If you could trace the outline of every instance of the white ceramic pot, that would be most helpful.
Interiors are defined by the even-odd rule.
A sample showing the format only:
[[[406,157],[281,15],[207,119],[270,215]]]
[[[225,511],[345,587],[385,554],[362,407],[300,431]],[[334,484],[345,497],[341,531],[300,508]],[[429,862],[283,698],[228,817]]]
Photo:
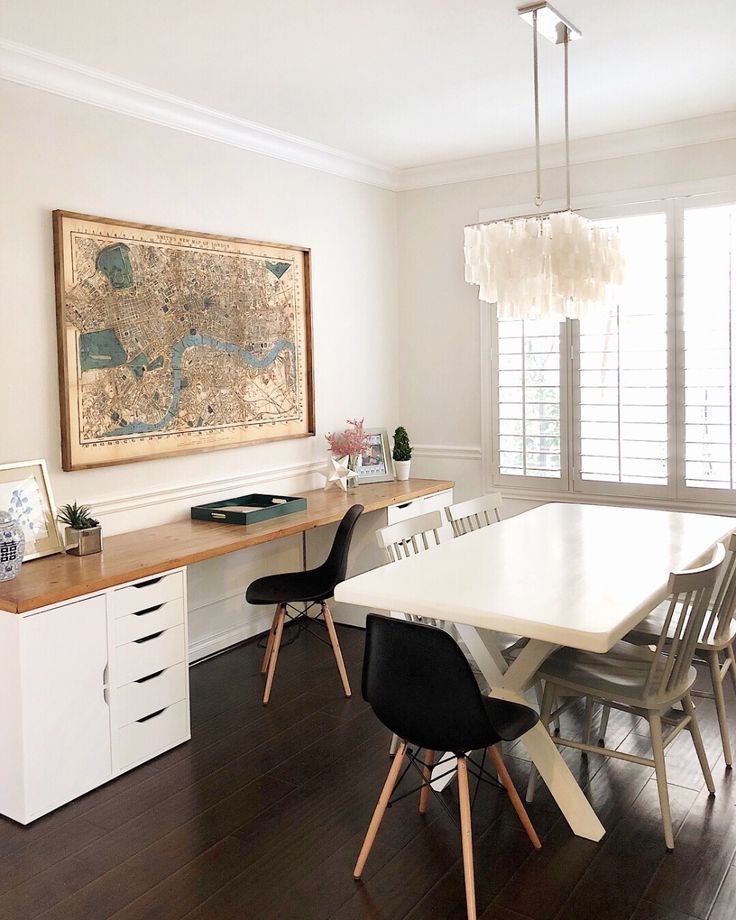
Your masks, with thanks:
[[[408,480],[410,476],[410,472],[411,460],[399,461],[394,460],[395,475],[397,480],[402,481]]]

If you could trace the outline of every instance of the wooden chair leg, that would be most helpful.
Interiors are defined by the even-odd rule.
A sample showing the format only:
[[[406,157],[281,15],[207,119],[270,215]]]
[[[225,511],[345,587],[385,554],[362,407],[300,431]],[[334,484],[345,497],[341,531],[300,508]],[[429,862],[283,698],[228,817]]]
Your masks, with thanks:
[[[672,821],[669,801],[661,720],[659,713],[650,711],[648,716],[658,792],[664,830],[665,843],[668,850],[674,850],[674,842]]]
[[[726,648],[726,653],[730,661],[729,673],[734,693],[736,693],[736,655],[734,654],[733,643],[729,643]]]
[[[476,920],[475,888],[474,877],[473,850],[471,810],[467,766],[465,757],[458,757],[457,766],[458,789],[460,810],[462,846],[467,912],[468,920]]]
[[[605,742],[605,738],[607,731],[610,713],[610,706],[604,704],[602,708],[599,730],[599,743],[602,747]]]
[[[428,784],[431,779],[432,771],[435,761],[435,752],[430,750],[425,750],[425,765],[423,769],[423,781]],[[422,787],[420,791],[419,810],[419,814],[425,814],[427,809],[431,792],[429,785]]]
[[[327,628],[334,655],[346,697],[351,697],[351,689],[339,643],[331,613],[327,605],[324,601],[322,604],[322,612]]]
[[[725,763],[730,768],[733,763],[729,733],[728,720],[723,689],[723,678],[719,656],[716,651],[712,651],[708,654],[715,704],[719,726]]]
[[[499,778],[505,789],[522,825],[535,849],[541,849],[541,843],[510,776],[500,753],[495,746],[488,747],[488,752],[496,770]]]
[[[689,691],[682,701],[683,711],[690,716],[690,722],[687,727],[691,735],[708,790],[710,795],[715,795],[715,788],[710,768],[701,735],[695,711]]]
[[[274,637],[269,659],[268,669],[266,682],[263,699],[263,704],[267,705],[269,701],[283,632],[285,617],[285,608],[281,606],[278,612]]]
[[[273,646],[275,633],[281,605],[279,603],[276,608],[272,622],[263,659],[262,664],[260,669],[261,673],[265,673],[268,667]]]
[[[407,744],[402,742],[393,760],[386,780],[374,812],[354,869],[354,878],[359,879],[363,872],[365,865],[386,810],[389,801],[398,779],[404,760]]]

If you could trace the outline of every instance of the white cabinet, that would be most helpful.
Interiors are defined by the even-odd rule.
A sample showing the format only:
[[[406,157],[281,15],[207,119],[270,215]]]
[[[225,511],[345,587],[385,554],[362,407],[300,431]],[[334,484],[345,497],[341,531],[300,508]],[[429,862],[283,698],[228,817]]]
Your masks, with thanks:
[[[0,812],[24,825],[190,737],[187,655],[186,584],[183,569],[66,603],[20,615],[0,611]]]
[[[5,614],[0,627],[0,669],[3,673],[0,719],[3,744],[0,748],[0,812],[24,824],[105,782],[112,777],[109,710],[106,685],[108,657],[107,621],[105,596],[96,596],[24,616]]]

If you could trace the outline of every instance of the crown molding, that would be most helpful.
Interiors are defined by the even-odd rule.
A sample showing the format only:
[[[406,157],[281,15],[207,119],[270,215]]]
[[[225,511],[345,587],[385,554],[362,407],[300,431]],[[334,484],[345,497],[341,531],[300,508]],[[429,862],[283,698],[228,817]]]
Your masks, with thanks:
[[[571,164],[577,165],[732,139],[736,139],[736,112],[727,112],[617,133],[577,139],[571,142]],[[484,156],[404,169],[399,172],[399,190],[403,191],[532,172],[535,168],[535,151],[533,146]],[[564,144],[543,145],[541,150],[543,169],[562,168],[565,164]]]
[[[4,39],[0,39],[0,78],[205,138],[343,178],[393,190],[398,187],[398,170],[339,150],[224,113],[116,76]]]
[[[0,37],[0,78],[242,149],[347,179],[394,191],[402,191],[531,172],[535,164],[533,147],[497,152],[490,155],[402,169],[379,163],[213,109]],[[736,138],[736,112],[727,112],[618,133],[578,139],[572,142],[571,162],[580,164]],[[544,169],[564,167],[564,145],[555,144],[542,147]]]

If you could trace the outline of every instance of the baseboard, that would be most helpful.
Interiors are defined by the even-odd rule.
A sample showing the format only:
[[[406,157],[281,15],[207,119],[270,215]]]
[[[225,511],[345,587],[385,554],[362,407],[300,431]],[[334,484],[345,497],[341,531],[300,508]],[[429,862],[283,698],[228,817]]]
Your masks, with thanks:
[[[273,619],[273,610],[264,611],[263,615],[249,617],[246,622],[219,633],[204,637],[195,642],[191,642],[189,646],[189,660],[190,664],[245,641],[267,631],[270,627]]]

